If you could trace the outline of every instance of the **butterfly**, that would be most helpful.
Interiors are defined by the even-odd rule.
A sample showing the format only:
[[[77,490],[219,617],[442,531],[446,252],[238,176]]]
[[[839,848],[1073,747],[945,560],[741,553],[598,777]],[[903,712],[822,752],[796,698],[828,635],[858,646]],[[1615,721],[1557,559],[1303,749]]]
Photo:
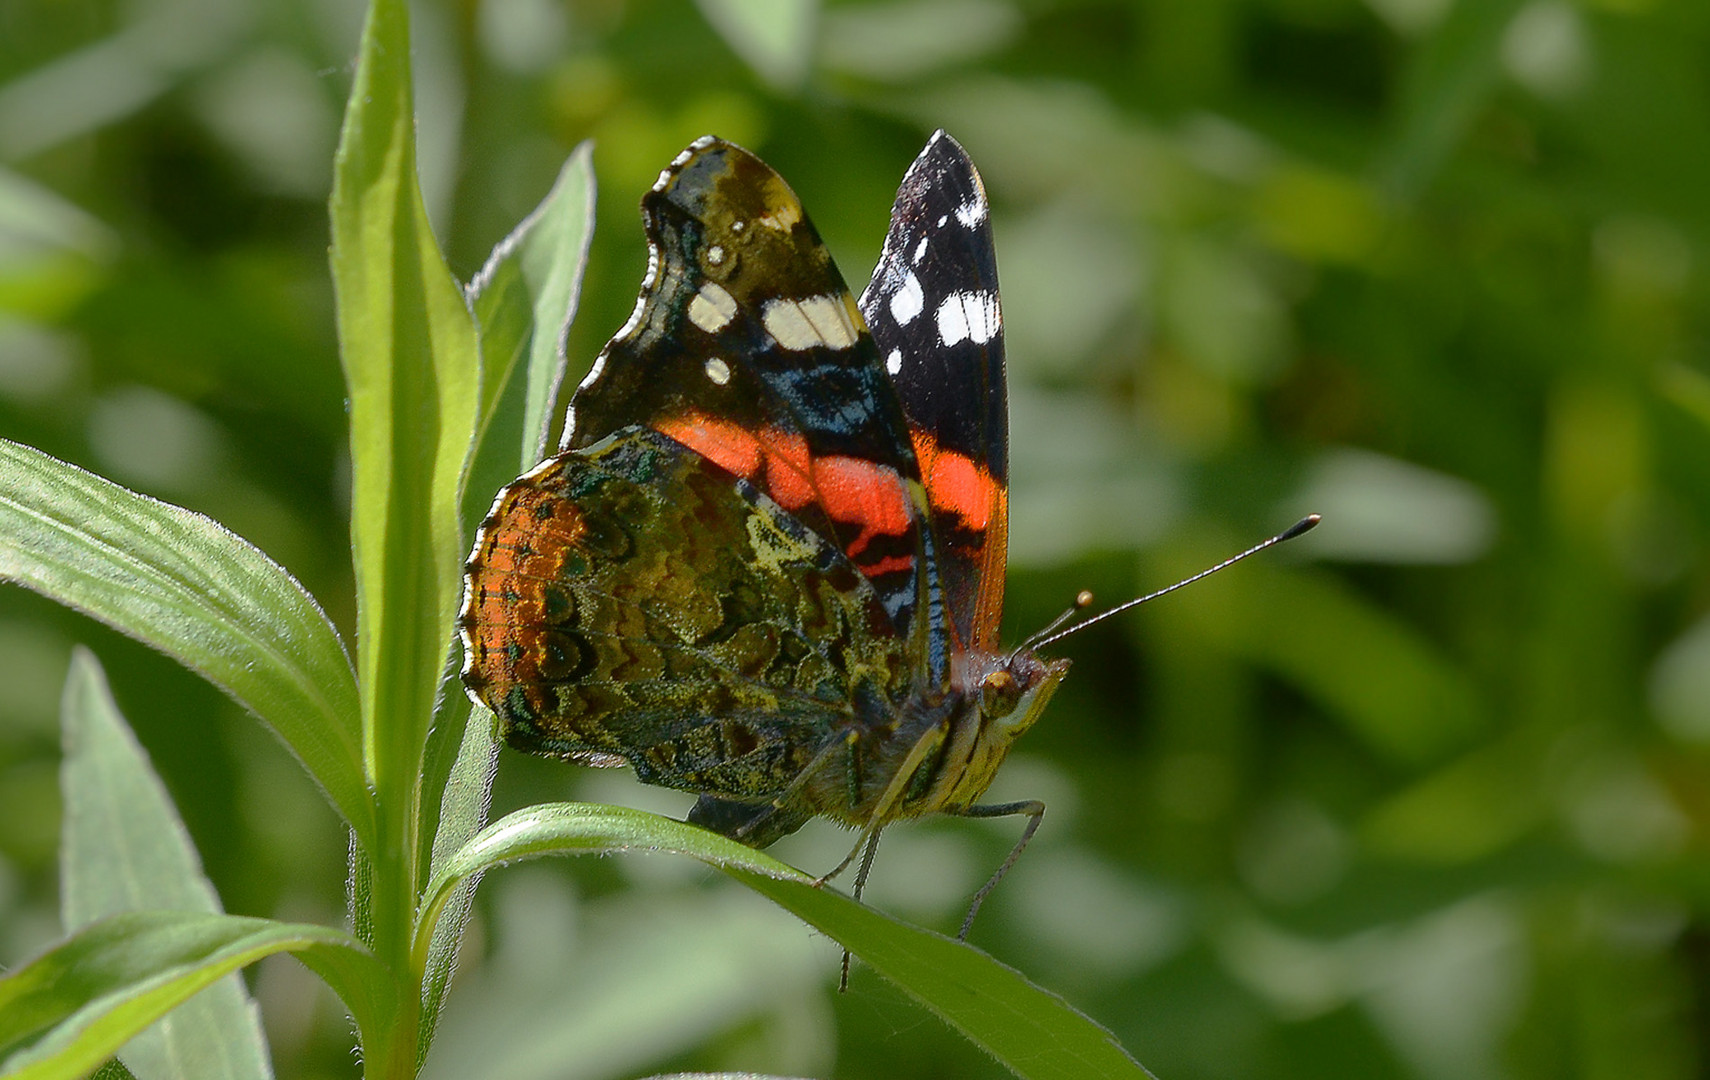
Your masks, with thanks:
[[[997,644],[1006,566],[1008,446],[1003,334],[989,206],[979,175],[961,145],[939,130],[907,171],[896,198],[881,259],[859,302],[853,297],[797,198],[778,174],[745,149],[709,136],[690,144],[641,201],[650,261],[635,308],[573,395],[560,451],[499,493],[467,563],[463,681],[472,697],[492,709],[510,746],[587,765],[632,767],[640,781],[699,794],[688,820],[760,848],[821,815],[862,833],[834,877],[865,847],[857,896],[882,827],[927,814],[1028,817],[1021,840],[972,903],[961,932],[1039,826],[1042,802],[980,802],[1015,740],[1037,720],[1070,664]]]

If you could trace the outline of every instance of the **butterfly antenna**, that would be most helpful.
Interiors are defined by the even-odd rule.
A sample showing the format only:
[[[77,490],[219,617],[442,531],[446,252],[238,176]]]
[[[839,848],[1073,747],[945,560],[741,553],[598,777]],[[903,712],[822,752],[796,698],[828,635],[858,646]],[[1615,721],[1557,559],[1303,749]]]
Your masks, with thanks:
[[[1293,539],[1309,531],[1322,520],[1319,514],[1310,514],[1286,530],[1213,566],[1157,591],[1123,603],[1064,629],[1052,631],[1063,622],[1067,615],[1056,620],[1043,632],[1029,639],[1029,647],[1034,649],[1042,648],[1071,634],[1085,629],[1099,622],[1182,588],[1280,543]],[[1090,594],[1083,592],[1081,596],[1090,598]]]
[[[1077,596],[1073,604],[1043,628],[1031,635],[1021,643],[1018,649],[1025,650],[1032,649],[1040,641],[1048,638],[1054,632],[1081,611],[1090,606],[1094,598],[1091,591],[1082,590]]]

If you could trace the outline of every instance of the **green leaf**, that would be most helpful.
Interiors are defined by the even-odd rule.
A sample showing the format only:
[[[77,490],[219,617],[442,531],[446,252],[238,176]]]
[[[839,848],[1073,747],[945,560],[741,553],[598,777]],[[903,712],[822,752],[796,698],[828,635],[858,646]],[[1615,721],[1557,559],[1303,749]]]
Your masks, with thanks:
[[[968,944],[909,925],[838,894],[730,861],[721,867],[727,874],[766,896],[838,942],[1021,1077],[1031,1080],[1069,1080],[1100,1077],[1150,1077],[1149,1073],[1124,1050],[1109,1031],[1018,972]]]
[[[584,143],[569,157],[544,201],[498,245],[469,290],[481,332],[483,379],[479,440],[471,466],[464,516],[471,524],[484,514],[494,491],[540,460],[544,454],[566,362],[565,339],[576,312],[594,221],[594,186],[590,144]],[[437,868],[485,825],[497,748],[492,714],[449,687],[440,701],[423,768],[423,798],[437,800],[437,824],[433,829],[430,867]],[[425,1056],[469,913],[476,880],[465,882],[435,927],[424,973],[421,1051]],[[525,355],[524,378],[514,377]]]
[[[396,987],[387,970],[348,934],[324,927],[191,912],[152,911],[117,915],[97,922],[0,980],[0,1049],[6,1077],[37,1079],[86,1076],[130,1039],[209,985],[266,955],[292,951],[341,995],[364,1034],[364,1046],[384,1045],[395,1019]]]
[[[62,707],[65,754],[61,782],[64,809],[61,860],[61,916],[68,933],[110,915],[153,907],[222,914],[219,898],[202,871],[198,855],[168,795],[112,699],[99,663],[87,650],[75,649]],[[123,1056],[142,1077],[271,1078],[272,1074],[256,1008],[236,974],[223,978],[128,1043]]]
[[[1115,1041],[1111,1034],[1055,996],[971,946],[904,923],[867,908],[833,890],[814,887],[812,878],[752,848],[692,825],[640,811],[601,805],[564,803],[540,805],[511,814],[485,829],[437,871],[426,893],[420,925],[428,927],[464,879],[509,862],[542,856],[640,851],[685,854],[708,863],[769,898],[843,945],[1016,1073],[1031,1080],[1150,1076]]]
[[[479,343],[473,317],[432,236],[417,182],[408,13],[404,0],[377,0],[371,5],[341,133],[330,206],[340,349],[349,396],[353,485],[352,534],[357,585],[358,641],[364,764],[379,807],[379,844],[352,859],[353,921],[380,954],[405,971],[425,845],[440,793],[424,790],[427,742],[444,684],[461,588],[464,541],[461,514],[464,472],[474,444],[481,383]],[[396,1074],[418,1056],[419,1000],[411,1000],[397,1030],[387,1029],[379,1046],[364,1031],[364,1057],[378,1070]],[[453,709],[441,722],[448,726],[464,713]],[[412,985],[425,970],[411,963]]]
[[[449,652],[461,588],[461,478],[473,437],[479,388],[479,357],[474,321],[432,235],[417,185],[407,13],[403,0],[377,0],[370,9],[336,159],[331,211],[340,352],[348,389],[353,487],[352,530],[358,601],[358,667],[362,700],[364,762],[383,814],[375,871],[388,887],[374,896],[376,933],[383,936],[413,898],[422,753]]]
[[[349,662],[335,631],[315,602],[288,573],[255,548],[208,518],[130,491],[26,446],[0,440],[0,576],[79,610],[168,654],[220,687],[275,730],[358,834],[371,841],[375,833],[373,810],[362,775],[356,687]]]
[[[498,750],[495,717],[485,706],[467,707],[462,746],[444,787],[431,863],[436,869],[450,859],[484,826],[489,808]],[[422,983],[423,1018],[418,1043],[418,1062],[424,1059],[442,1006],[463,932],[468,922],[478,875],[465,878],[439,913],[427,954]]]
[[[584,142],[568,157],[547,197],[498,245],[469,289],[482,335],[483,376],[481,421],[484,448],[491,446],[501,468],[490,484],[475,483],[478,472],[472,469],[472,495],[487,494],[543,458],[566,361],[566,336],[575,316],[594,225],[595,190],[590,143]],[[511,379],[518,359],[527,356],[526,377],[519,385]],[[520,407],[513,407],[505,399],[514,386],[521,392]],[[501,427],[514,435],[509,441],[493,437]]]
[[[691,1073],[658,1074],[643,1080],[802,1080],[798,1078],[778,1076],[773,1074],[761,1074],[750,1072],[723,1072],[715,1073],[697,1072]]]

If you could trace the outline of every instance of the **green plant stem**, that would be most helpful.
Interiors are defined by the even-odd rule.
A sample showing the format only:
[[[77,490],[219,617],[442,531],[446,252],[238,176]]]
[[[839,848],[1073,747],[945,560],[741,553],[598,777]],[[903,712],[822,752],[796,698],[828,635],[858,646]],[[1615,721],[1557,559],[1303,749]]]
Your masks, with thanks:
[[[373,1055],[364,1071],[367,1077],[406,1080],[415,1076],[418,1064],[417,1035],[421,1021],[420,989],[424,968],[413,952],[415,936],[420,777],[393,774],[384,786],[376,785],[380,810],[381,848],[372,862],[373,940],[371,946],[400,982],[399,1007],[396,1024],[384,1035],[383,1046],[368,1051]]]

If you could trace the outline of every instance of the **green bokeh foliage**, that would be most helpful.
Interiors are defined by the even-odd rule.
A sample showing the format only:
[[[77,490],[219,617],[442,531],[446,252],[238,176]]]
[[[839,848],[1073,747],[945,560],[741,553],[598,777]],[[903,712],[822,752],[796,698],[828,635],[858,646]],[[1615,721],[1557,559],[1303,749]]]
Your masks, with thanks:
[[[988,906],[974,940],[1106,1023],[1160,1077],[1693,1077],[1710,1062],[1710,947],[1703,859],[1710,722],[1710,363],[1705,348],[1710,220],[1710,10],[1686,0],[1234,0],[1213,4],[968,0],[875,4],[491,0],[418,11],[416,61],[427,212],[460,280],[544,193],[571,147],[593,137],[601,216],[570,351],[573,378],[630,310],[645,258],[634,202],[676,150],[708,130],[751,146],[789,178],[855,283],[876,257],[894,184],[933,126],[949,128],[980,164],[994,203],[1013,383],[1014,513],[1008,640],[1040,627],[1082,586],[1114,600],[1167,582],[1315,509],[1328,519],[1310,538],[1063,645],[1077,667],[993,793],[1051,806],[1036,844]],[[220,520],[293,571],[351,636],[346,430],[327,263],[326,193],[360,13],[346,4],[0,1],[0,433]],[[436,1052],[489,1063],[533,1022],[610,1000],[590,1076],[718,1066],[871,1077],[998,1076],[995,1067],[858,968],[849,996],[834,998],[836,951],[696,870],[538,863],[490,880]],[[15,589],[0,613],[0,962],[15,963],[55,936],[56,705],[73,641],[90,643],[179,807],[228,912],[336,925],[345,875],[339,822],[285,756],[225,699],[164,659]],[[947,822],[892,829],[873,874],[874,905],[943,929],[1013,836],[997,823]],[[281,1076],[353,1076],[337,1006],[287,962],[267,962],[252,981]],[[627,781],[505,755],[494,809],[574,796],[656,807],[659,796]],[[828,867],[844,838],[809,830],[785,860]],[[590,990],[552,978],[570,962],[603,972]]]

